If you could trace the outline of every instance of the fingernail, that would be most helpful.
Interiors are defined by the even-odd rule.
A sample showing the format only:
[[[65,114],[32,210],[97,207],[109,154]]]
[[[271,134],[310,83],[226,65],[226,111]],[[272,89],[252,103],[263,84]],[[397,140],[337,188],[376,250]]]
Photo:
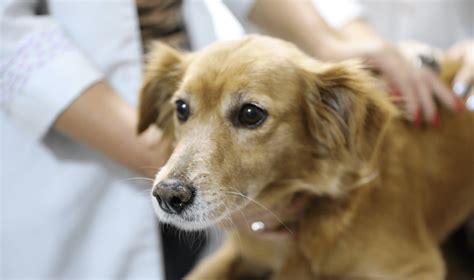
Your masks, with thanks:
[[[468,109],[466,110],[473,111],[474,111],[474,95],[470,95],[466,101],[466,106],[464,106]]]
[[[398,96],[390,96],[390,98],[391,102],[396,103],[400,103],[404,100],[400,97]]]
[[[419,110],[418,109],[415,113],[413,121],[413,124],[415,128],[419,128],[421,123],[421,115]]]
[[[457,82],[453,85],[452,89],[455,95],[459,97],[464,97],[464,96],[467,92],[467,85],[465,83],[461,82]]]
[[[432,119],[431,122],[433,128],[439,128],[440,124],[440,117],[438,113],[435,113],[435,114]]]
[[[458,112],[464,112],[466,108],[462,99],[458,98],[455,98],[455,110]]]
[[[400,91],[398,89],[394,88],[392,88],[391,91],[391,95],[398,97],[401,97]]]

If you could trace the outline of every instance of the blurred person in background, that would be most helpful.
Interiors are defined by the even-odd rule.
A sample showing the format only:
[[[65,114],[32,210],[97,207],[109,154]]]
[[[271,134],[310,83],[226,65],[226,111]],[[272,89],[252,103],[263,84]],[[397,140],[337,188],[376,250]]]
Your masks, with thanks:
[[[0,2],[1,78],[1,106],[0,115],[1,137],[1,239],[0,275],[2,279],[28,278],[37,279],[111,279],[164,279],[159,231],[149,203],[147,186],[151,184],[147,179],[141,186],[126,179],[139,176],[130,169],[151,176],[166,160],[169,145],[159,139],[159,134],[152,131],[141,137],[136,136],[136,98],[142,78],[142,49],[135,1],[130,0],[110,1],[23,1],[12,0]]]

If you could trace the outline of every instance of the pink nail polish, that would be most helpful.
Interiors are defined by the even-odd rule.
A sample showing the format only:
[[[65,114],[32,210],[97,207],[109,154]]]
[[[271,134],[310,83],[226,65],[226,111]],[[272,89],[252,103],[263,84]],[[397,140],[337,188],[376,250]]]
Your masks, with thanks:
[[[392,93],[390,94],[396,97],[401,97],[400,91],[398,89],[394,88],[392,88],[390,93]]]
[[[432,119],[431,122],[433,128],[439,128],[440,126],[440,117],[438,113],[435,113],[435,114]]]

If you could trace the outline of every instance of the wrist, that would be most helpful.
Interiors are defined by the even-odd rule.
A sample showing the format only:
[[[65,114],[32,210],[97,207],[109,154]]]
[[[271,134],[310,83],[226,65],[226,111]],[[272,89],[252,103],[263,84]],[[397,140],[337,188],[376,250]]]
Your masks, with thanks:
[[[372,48],[364,43],[346,40],[340,38],[334,37],[326,39],[322,42],[315,42],[313,45],[311,55],[319,59],[331,61],[339,61],[354,58],[365,58],[372,53],[368,50]]]
[[[360,41],[342,39],[340,38],[332,38],[323,44],[319,44],[319,47],[313,48],[313,55],[324,60],[339,61],[349,59],[357,58],[370,61],[376,59],[374,58],[382,53],[390,51],[391,45],[386,42],[382,40],[375,40],[377,39]]]
[[[321,60],[326,61],[337,61],[342,60],[344,56],[345,50],[344,42],[338,38],[334,36],[329,36],[321,40],[314,38],[310,44],[310,50],[309,54],[314,57]]]

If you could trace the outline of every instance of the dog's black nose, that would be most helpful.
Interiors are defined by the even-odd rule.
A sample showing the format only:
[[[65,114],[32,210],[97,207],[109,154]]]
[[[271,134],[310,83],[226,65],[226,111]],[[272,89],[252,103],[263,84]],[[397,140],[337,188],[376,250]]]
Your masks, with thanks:
[[[191,187],[186,185],[181,181],[173,179],[171,180],[162,181],[155,186],[152,194],[157,200],[160,207],[166,212],[172,214],[178,214],[184,210],[192,201],[194,196],[194,189]]]

